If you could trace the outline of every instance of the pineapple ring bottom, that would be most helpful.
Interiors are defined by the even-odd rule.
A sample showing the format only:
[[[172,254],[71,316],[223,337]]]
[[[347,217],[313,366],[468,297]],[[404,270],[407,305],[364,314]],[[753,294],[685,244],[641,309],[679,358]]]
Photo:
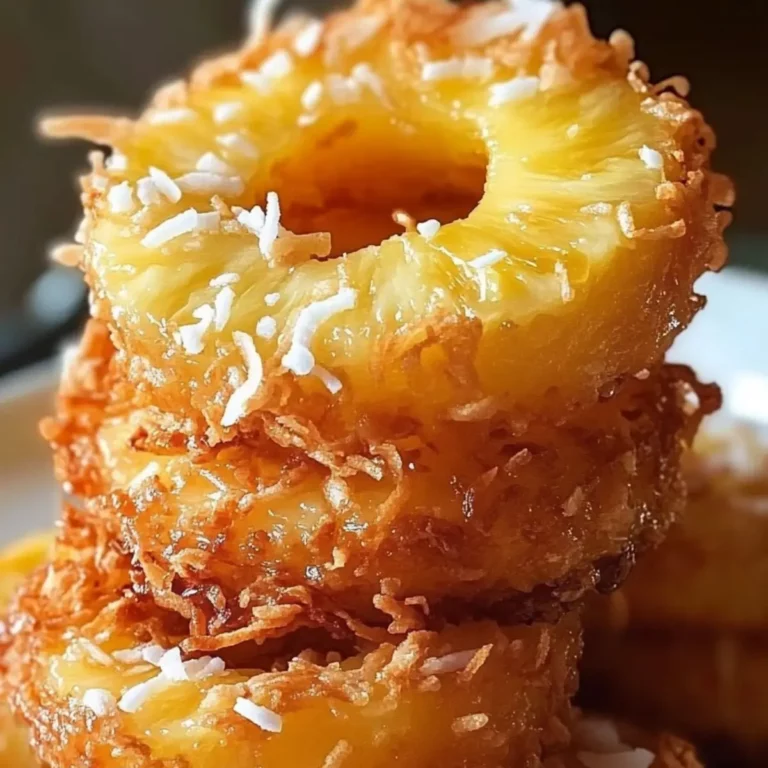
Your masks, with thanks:
[[[258,765],[262,768],[336,766],[376,768],[393,764],[455,766],[532,765],[547,747],[564,737],[570,697],[575,691],[580,632],[578,617],[572,613],[557,623],[505,628],[489,621],[473,622],[432,632],[414,632],[398,644],[337,649],[312,641],[312,650],[245,645],[229,649],[222,659],[184,663],[175,650],[185,628],[177,615],[160,610],[149,598],[128,591],[130,559],[110,542],[112,536],[80,512],[69,510],[54,562],[31,578],[16,599],[10,618],[16,628],[5,656],[11,700],[30,725],[38,756],[53,768],[150,768],[205,768],[222,765]],[[163,649],[173,650],[159,661]]]
[[[110,347],[103,328],[92,326],[62,388],[58,416],[43,429],[56,448],[58,476],[70,493],[97,500],[107,516],[117,512],[123,523],[123,537],[135,555],[157,597],[169,595],[197,619],[189,648],[209,634],[238,637],[245,626],[258,633],[262,606],[278,602],[295,606],[295,621],[279,629],[269,623],[270,633],[286,631],[319,615],[382,625],[396,604],[409,603],[410,622],[427,620],[413,602],[426,602],[434,613],[463,617],[466,606],[504,605],[503,617],[538,615],[554,603],[573,601],[603,578],[615,579],[615,562],[664,532],[682,501],[679,467],[681,444],[691,438],[712,397],[685,368],[666,366],[643,380],[629,379],[618,393],[562,423],[518,424],[504,416],[479,423],[450,425],[437,435],[345,452],[344,464],[322,465],[323,458],[265,439],[220,447],[201,455],[190,455],[187,444],[162,429],[163,419],[150,409],[134,412],[110,370]],[[699,398],[699,409],[682,402],[685,391]]]
[[[43,563],[51,547],[53,537],[49,534],[36,534],[13,544],[0,552],[0,610],[4,610],[12,595],[26,576]],[[39,768],[39,762],[30,747],[29,731],[15,720],[5,701],[0,706],[0,765],[16,768]]]

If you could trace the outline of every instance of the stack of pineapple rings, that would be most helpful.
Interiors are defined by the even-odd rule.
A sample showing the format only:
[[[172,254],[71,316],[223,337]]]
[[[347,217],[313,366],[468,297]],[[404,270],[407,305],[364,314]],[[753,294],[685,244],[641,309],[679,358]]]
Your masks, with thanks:
[[[44,424],[61,482],[86,505],[69,511],[54,561],[17,602],[19,627],[10,654],[23,669],[13,693],[50,765],[210,766],[217,759],[265,766],[379,766],[403,755],[415,765],[521,765],[555,751],[567,732],[581,632],[571,607],[592,587],[614,585],[638,552],[662,536],[683,500],[679,454],[717,398],[686,369],[663,365],[663,354],[700,305],[691,287],[704,270],[722,265],[731,188],[708,168],[712,131],[668,84],[652,88],[625,34],[604,43],[592,39],[581,8],[534,0],[457,7],[441,0],[363,0],[322,22],[295,18],[268,35],[256,34],[242,51],[200,66],[190,81],[165,87],[138,121],[83,117],[48,121],[51,135],[81,135],[114,148],[107,161],[97,154],[83,185],[85,218],[75,245],[58,253],[83,267],[92,290],[92,321],[63,379],[57,414]],[[49,727],[53,710],[67,727]]]

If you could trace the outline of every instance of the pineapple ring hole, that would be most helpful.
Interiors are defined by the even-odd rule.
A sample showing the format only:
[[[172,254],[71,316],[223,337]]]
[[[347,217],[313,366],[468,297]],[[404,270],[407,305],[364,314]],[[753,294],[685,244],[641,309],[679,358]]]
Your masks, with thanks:
[[[331,258],[377,244],[433,218],[443,225],[468,217],[483,197],[487,177],[488,153],[474,126],[452,124],[450,136],[440,135],[441,129],[435,126],[418,128],[380,119],[349,119],[310,131],[288,156],[273,163],[266,187],[253,191],[253,200],[264,200],[267,190],[275,190],[280,197],[283,226],[297,234],[330,232],[332,242]]]

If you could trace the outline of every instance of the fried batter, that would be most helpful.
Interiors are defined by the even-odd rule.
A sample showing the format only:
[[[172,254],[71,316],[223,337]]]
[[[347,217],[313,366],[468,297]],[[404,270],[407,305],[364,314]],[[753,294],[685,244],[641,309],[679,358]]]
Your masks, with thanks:
[[[449,766],[536,765],[544,747],[551,747],[563,738],[580,646],[578,619],[573,614],[556,624],[503,629],[492,622],[474,622],[433,632],[413,632],[396,643],[352,649],[313,643],[296,655],[290,650],[242,645],[219,657],[184,661],[177,648],[185,630],[178,617],[157,607],[153,601],[128,589],[131,559],[116,548],[102,522],[70,509],[53,564],[37,572],[17,597],[10,619],[16,628],[5,640],[13,704],[29,722],[38,754],[54,768],[112,767],[199,768],[216,765],[305,766],[389,766],[393,760],[419,766],[438,764]]]
[[[724,263],[723,233],[733,195],[729,184],[707,168],[715,137],[701,116],[666,86],[651,87],[625,33],[603,43],[591,37],[583,8],[552,6],[541,24],[502,3],[456,5],[436,0],[365,0],[321,24],[309,50],[297,43],[307,31],[291,26],[197,69],[190,81],[165,88],[137,121],[87,117],[48,121],[51,135],[79,134],[115,149],[105,167],[98,158],[84,184],[83,266],[93,289],[93,312],[112,327],[125,374],[155,404],[194,431],[206,430],[211,442],[260,431],[275,417],[289,417],[316,431],[323,445],[355,432],[366,419],[433,422],[492,398],[502,407],[540,415],[591,402],[617,379],[657,366],[674,338],[701,305],[691,289],[697,276]]]
[[[484,421],[443,426],[438,443],[429,435],[332,455],[330,462],[262,438],[190,454],[184,440],[167,435],[155,410],[131,410],[111,373],[105,329],[93,324],[62,387],[58,416],[43,429],[56,448],[59,477],[71,492],[89,497],[112,493],[101,505],[122,517],[124,538],[144,570],[151,588],[164,594],[171,591],[204,612],[207,633],[232,632],[254,621],[254,608],[283,590],[299,587],[359,619],[382,623],[382,590],[401,601],[419,598],[439,613],[471,602],[475,610],[504,601],[508,618],[515,606],[524,619],[554,602],[571,602],[602,579],[611,583],[622,559],[630,563],[636,551],[658,540],[683,499],[678,470],[680,445],[692,436],[702,415],[717,405],[717,393],[698,384],[687,369],[668,366],[641,380],[631,378],[618,393],[562,422],[519,423],[503,415],[489,415]]]

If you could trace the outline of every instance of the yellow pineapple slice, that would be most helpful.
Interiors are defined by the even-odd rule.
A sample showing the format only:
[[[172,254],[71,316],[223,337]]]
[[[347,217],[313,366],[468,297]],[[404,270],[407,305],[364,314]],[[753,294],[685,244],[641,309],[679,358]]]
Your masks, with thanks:
[[[4,611],[12,595],[25,577],[44,562],[51,548],[53,535],[44,533],[33,535],[11,545],[0,553],[0,607]],[[16,722],[4,699],[0,707],[0,764],[14,768],[36,768],[40,765],[30,746],[30,735],[27,728]]]
[[[730,187],[707,169],[714,137],[700,115],[668,89],[649,86],[642,66],[630,66],[631,42],[619,33],[607,44],[592,39],[581,7],[524,1],[457,8],[440,0],[369,0],[322,22],[293,23],[234,54],[201,66],[189,83],[166,87],[138,121],[90,118],[49,121],[52,134],[80,133],[113,145],[116,152],[85,181],[84,266],[93,289],[93,312],[111,324],[128,374],[155,403],[186,418],[203,418],[214,441],[245,430],[264,413],[277,412],[320,426],[324,440],[358,428],[361,416],[408,416],[423,422],[450,417],[456,407],[489,398],[534,413],[592,399],[613,380],[654,366],[700,305],[691,289],[697,276],[725,259],[721,234],[729,216],[716,207],[731,204]]]
[[[557,623],[505,628],[489,621],[470,622],[433,632],[414,632],[382,645],[351,649],[315,639],[304,652],[246,645],[222,656],[187,661],[179,652],[182,623],[146,598],[125,597],[129,559],[113,548],[100,546],[97,532],[86,528],[64,529],[65,540],[53,566],[29,584],[12,617],[18,626],[9,655],[17,686],[13,698],[30,723],[41,758],[53,768],[84,768],[89,765],[122,768],[182,764],[191,768],[225,765],[294,766],[389,766],[394,758],[404,765],[477,766],[526,763],[563,736],[563,725],[575,687],[580,641],[579,618],[573,613]]]

